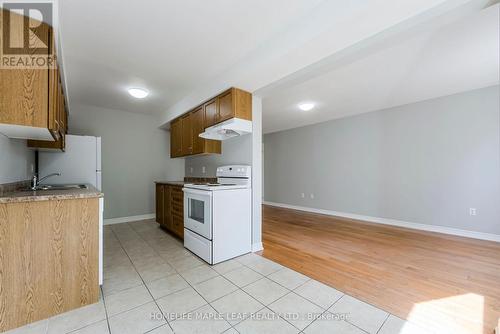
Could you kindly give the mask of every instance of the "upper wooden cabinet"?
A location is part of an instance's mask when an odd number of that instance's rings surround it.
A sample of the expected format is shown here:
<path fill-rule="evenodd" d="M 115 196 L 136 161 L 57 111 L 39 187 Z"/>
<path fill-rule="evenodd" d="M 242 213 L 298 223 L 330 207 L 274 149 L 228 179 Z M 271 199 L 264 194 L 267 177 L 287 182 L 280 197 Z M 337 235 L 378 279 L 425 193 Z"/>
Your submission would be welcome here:
<path fill-rule="evenodd" d="M 228 90 L 230 91 L 224 93 L 218 97 L 219 112 L 217 116 L 217 123 L 235 117 L 235 111 L 233 108 L 233 94 L 232 90 Z"/>
<path fill-rule="evenodd" d="M 191 112 L 175 120 L 171 124 L 171 158 L 183 157 L 200 154 L 208 154 L 212 153 L 219 154 L 221 153 L 221 141 L 209 140 L 199 137 L 199 134 L 204 131 L 205 115 L 203 107 L 199 107 Z"/>
<path fill-rule="evenodd" d="M 200 137 L 199 135 L 204 132 L 206 128 L 234 117 L 252 121 L 252 94 L 236 88 L 231 88 L 171 122 L 171 156 L 172 158 L 189 156 L 199 154 L 221 153 L 221 142 L 216 140 L 208 140 Z"/>
<path fill-rule="evenodd" d="M 251 121 L 252 119 L 252 94 L 236 88 L 232 88 L 217 97 L 218 103 L 218 113 L 216 117 L 216 124 L 218 123 L 234 117 Z"/>
<path fill-rule="evenodd" d="M 58 70 L 51 70 L 51 72 L 55 73 L 53 87 L 50 88 L 49 104 L 53 111 L 50 115 L 49 122 L 54 130 L 53 130 L 53 137 L 58 139 L 54 141 L 48 140 L 28 140 L 27 145 L 32 148 L 47 150 L 58 150 L 65 151 L 65 137 L 68 131 L 68 113 L 65 104 L 65 100 Z"/>
<path fill-rule="evenodd" d="M 252 95 L 249 93 L 237 88 L 231 88 L 208 102 L 204 104 L 205 112 L 205 128 L 212 126 L 216 124 L 235 117 L 252 121 Z"/>
<path fill-rule="evenodd" d="M 171 143 L 170 141 L 171 149 L 171 157 L 173 158 L 182 156 L 182 139 L 183 135 L 182 130 L 182 119 L 178 118 L 171 123 L 171 128 L 170 132 L 171 136 Z"/>
<path fill-rule="evenodd" d="M 61 136 L 65 134 L 67 127 L 67 117 L 59 71 L 55 66 L 49 67 L 48 60 L 45 67 L 29 68 L 0 68 L 0 132 L 11 138 L 33 139 L 53 142 L 62 141 Z M 24 45 L 23 24 L 24 16 L 2 9 L 2 19 L 9 15 L 10 19 L 10 25 L 3 25 L 3 29 L 9 29 L 11 45 Z M 36 30 L 36 35 L 41 36 L 49 45 L 43 47 L 38 45 L 30 46 L 29 52 L 47 52 L 43 55 L 48 56 L 48 49 L 55 55 L 55 45 L 52 27 L 44 23 L 40 23 Z"/>
<path fill-rule="evenodd" d="M 204 111 L 203 107 L 199 107 L 199 108 L 190 113 L 191 120 L 192 134 L 193 141 L 192 146 L 192 154 L 200 154 L 204 152 L 204 147 L 206 140 L 198 136 L 204 131 Z"/>
<path fill-rule="evenodd" d="M 192 154 L 193 150 L 193 143 L 192 120 L 192 113 L 186 115 L 181 118 L 182 130 L 182 139 L 181 143 L 182 149 L 182 155 L 184 156 Z"/>
<path fill-rule="evenodd" d="M 204 104 L 203 109 L 204 107 L 204 118 L 205 116 L 204 123 L 204 128 L 210 127 L 211 126 L 217 123 L 217 119 L 219 112 L 218 100 L 219 99 L 215 98 Z"/>

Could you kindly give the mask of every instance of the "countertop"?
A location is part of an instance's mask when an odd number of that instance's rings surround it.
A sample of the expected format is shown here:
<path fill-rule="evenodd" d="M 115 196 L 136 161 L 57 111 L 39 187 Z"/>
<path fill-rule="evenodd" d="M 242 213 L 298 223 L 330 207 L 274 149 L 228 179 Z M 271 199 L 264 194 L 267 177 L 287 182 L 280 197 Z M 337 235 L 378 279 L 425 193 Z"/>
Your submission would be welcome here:
<path fill-rule="evenodd" d="M 76 199 L 93 198 L 99 198 L 104 196 L 102 192 L 99 191 L 91 185 L 87 185 L 88 189 L 55 190 L 33 191 L 14 191 L 5 193 L 0 196 L 0 204 L 22 202 L 24 202 L 54 200 Z"/>
<path fill-rule="evenodd" d="M 194 182 L 178 181 L 170 181 L 158 180 L 160 181 L 155 181 L 155 183 L 160 184 L 165 184 L 177 186 L 182 186 L 189 183 L 193 183 Z"/>
<path fill-rule="evenodd" d="M 169 181 L 161 180 L 155 181 L 155 183 L 160 184 L 165 184 L 177 186 L 184 186 L 185 184 L 202 183 L 215 183 L 217 182 L 217 178 L 213 177 L 185 177 L 183 181 Z"/>

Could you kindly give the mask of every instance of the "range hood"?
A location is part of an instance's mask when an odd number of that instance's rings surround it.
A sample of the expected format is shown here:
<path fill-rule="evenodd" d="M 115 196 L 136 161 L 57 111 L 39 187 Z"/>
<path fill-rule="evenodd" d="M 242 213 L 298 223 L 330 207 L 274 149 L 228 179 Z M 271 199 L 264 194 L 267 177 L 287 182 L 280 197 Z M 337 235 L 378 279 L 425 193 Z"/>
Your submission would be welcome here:
<path fill-rule="evenodd" d="M 238 118 L 232 118 L 227 120 L 205 129 L 205 131 L 198 136 L 206 139 L 219 140 L 224 140 L 235 137 L 251 133 L 252 131 L 252 122 L 250 121 Z"/>

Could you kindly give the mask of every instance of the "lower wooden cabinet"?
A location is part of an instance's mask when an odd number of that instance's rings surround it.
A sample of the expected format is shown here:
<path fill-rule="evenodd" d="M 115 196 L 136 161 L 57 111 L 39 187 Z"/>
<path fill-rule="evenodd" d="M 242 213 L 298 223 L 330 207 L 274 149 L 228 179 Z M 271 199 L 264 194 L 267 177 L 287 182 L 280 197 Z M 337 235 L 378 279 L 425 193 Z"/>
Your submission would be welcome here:
<path fill-rule="evenodd" d="M 46 200 L 8 203 L 0 203 L 0 332 L 2 332 L 57 315 L 87 305 L 99 302 L 99 198 L 86 198 L 81 199 Z"/>
<path fill-rule="evenodd" d="M 178 237 L 183 238 L 184 232 L 184 214 L 182 186 L 166 184 L 156 183 L 156 221 L 158 224 Z"/>

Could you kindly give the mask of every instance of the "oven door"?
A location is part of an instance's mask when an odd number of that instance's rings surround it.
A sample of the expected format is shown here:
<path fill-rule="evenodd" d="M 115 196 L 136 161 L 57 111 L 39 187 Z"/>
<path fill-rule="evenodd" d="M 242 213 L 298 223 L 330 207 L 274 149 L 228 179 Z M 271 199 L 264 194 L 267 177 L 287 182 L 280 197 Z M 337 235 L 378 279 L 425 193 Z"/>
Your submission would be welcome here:
<path fill-rule="evenodd" d="M 184 227 L 207 239 L 212 240 L 212 192 L 187 188 L 183 188 L 184 194 Z"/>

